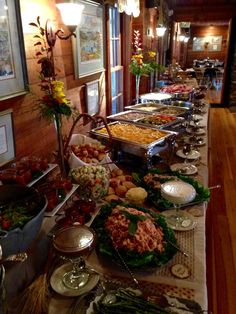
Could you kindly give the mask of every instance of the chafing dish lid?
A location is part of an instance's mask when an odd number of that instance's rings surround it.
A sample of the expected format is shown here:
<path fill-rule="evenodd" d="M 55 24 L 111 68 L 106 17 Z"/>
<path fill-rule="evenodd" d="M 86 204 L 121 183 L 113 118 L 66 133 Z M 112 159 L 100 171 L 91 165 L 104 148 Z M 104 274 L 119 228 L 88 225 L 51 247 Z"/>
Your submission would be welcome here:
<path fill-rule="evenodd" d="M 69 254 L 70 253 L 78 253 L 90 248 L 93 246 L 95 239 L 95 235 L 94 231 L 90 228 L 84 225 L 80 225 L 78 226 L 73 226 L 65 228 L 60 230 L 54 235 L 53 244 L 55 248 L 56 249 L 61 252 Z"/>

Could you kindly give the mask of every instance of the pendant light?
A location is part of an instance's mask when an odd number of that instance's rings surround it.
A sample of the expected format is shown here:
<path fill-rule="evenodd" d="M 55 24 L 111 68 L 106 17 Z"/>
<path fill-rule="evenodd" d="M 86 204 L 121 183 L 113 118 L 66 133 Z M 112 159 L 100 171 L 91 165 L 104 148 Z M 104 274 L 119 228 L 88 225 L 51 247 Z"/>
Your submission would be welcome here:
<path fill-rule="evenodd" d="M 133 15 L 133 17 L 138 17 L 140 13 L 140 1 L 138 0 L 118 0 L 118 10 L 120 13 L 124 13 L 123 12 L 130 16 Z"/>

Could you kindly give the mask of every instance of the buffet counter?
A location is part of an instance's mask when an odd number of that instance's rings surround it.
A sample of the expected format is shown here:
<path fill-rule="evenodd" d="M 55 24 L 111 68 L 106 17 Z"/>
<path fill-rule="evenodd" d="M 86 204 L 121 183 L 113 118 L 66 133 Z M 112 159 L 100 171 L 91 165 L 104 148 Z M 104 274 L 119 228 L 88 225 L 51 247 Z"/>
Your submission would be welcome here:
<path fill-rule="evenodd" d="M 159 269 L 135 272 L 135 276 L 140 282 L 145 291 L 152 295 L 156 292 L 168 294 L 196 301 L 200 304 L 203 310 L 207 310 L 206 266 L 205 245 L 205 222 L 207 203 L 190 206 L 185 209 L 195 216 L 197 223 L 196 227 L 192 230 L 175 232 L 178 243 L 181 249 L 187 253 L 188 257 L 179 252 L 164 266 Z M 43 266 L 47 257 L 48 250 L 51 239 L 48 235 L 55 224 L 56 215 L 52 217 L 45 217 L 40 234 L 38 238 L 30 249 L 28 260 L 21 264 L 17 264 L 7 269 L 6 278 L 5 282 L 9 303 L 12 297 L 20 293 L 22 288 L 22 283 L 31 282 L 34 275 L 39 273 Z M 132 279 L 126 270 L 114 263 L 99 258 L 94 249 L 87 257 L 86 262 L 94 269 L 105 278 L 121 284 L 133 285 Z M 208 178 L 207 155 L 208 148 L 207 141 L 207 134 L 208 110 L 202 117 L 202 123 L 206 128 L 206 134 L 204 137 L 206 145 L 198 147 L 201 157 L 198 163 L 198 172 L 193 178 L 200 182 L 205 186 L 208 186 Z M 67 312 L 74 299 L 65 297 L 53 292 L 49 308 L 49 313 L 54 314 L 58 313 L 63 314 Z M 185 279 L 176 278 L 171 272 L 171 266 L 177 264 L 183 264 L 190 270 L 190 276 Z M 181 162 L 180 157 L 175 156 L 173 162 Z M 15 313 L 13 306 L 9 313 Z"/>

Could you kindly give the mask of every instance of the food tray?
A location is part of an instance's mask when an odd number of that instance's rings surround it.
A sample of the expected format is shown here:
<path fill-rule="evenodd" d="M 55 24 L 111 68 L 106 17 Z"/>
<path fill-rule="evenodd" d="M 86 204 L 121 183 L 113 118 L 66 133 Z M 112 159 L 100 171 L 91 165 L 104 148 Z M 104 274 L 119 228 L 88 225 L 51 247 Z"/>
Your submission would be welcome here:
<path fill-rule="evenodd" d="M 147 112 L 143 112 L 136 110 L 129 110 L 127 111 L 122 112 L 112 115 L 108 116 L 107 118 L 108 120 L 119 121 L 128 121 L 135 122 L 151 114 Z"/>
<path fill-rule="evenodd" d="M 184 115 L 188 113 L 189 108 L 185 107 L 176 106 L 170 105 L 166 106 L 164 106 L 157 111 L 157 113 L 169 115 L 175 116 L 179 117 L 178 116 Z"/>
<path fill-rule="evenodd" d="M 32 186 L 42 178 L 45 176 L 58 166 L 57 164 L 48 164 L 48 168 L 44 171 L 43 171 L 41 175 L 32 181 L 27 184 L 28 187 L 31 187 Z"/>
<path fill-rule="evenodd" d="M 175 132 L 163 130 L 157 130 L 156 128 L 143 126 L 138 126 L 132 123 L 119 121 L 118 121 L 107 124 L 112 134 L 112 127 L 117 125 L 126 128 L 126 124 L 130 129 L 130 126 L 138 132 L 138 140 L 140 140 L 140 135 L 145 133 L 143 132 L 150 133 L 152 129 L 152 135 L 156 135 L 159 133 L 161 136 L 155 140 L 149 143 L 139 143 L 135 141 L 127 140 L 113 135 L 112 140 L 117 149 L 121 149 L 122 151 L 130 153 L 139 156 L 147 158 L 152 156 L 161 151 L 165 146 L 167 138 L 168 140 L 172 136 L 176 136 Z M 100 133 L 100 130 L 104 128 L 104 126 L 100 126 L 91 130 L 91 134 L 100 139 L 109 140 L 109 137 L 107 133 Z M 146 138 L 144 135 L 142 138 Z M 123 132 L 126 134 L 128 132 Z"/>
<path fill-rule="evenodd" d="M 177 117 L 173 115 L 169 115 L 160 113 L 154 113 L 156 114 L 147 115 L 147 116 L 137 120 L 136 123 L 136 125 L 144 125 L 150 127 L 160 129 L 169 126 L 171 126 L 182 121 L 184 119 L 182 118 L 177 118 Z M 168 121 L 170 119 L 173 121 Z"/>
<path fill-rule="evenodd" d="M 126 106 L 125 109 L 132 110 L 140 111 L 148 113 L 155 112 L 159 109 L 163 107 L 164 106 L 163 104 L 149 103 L 143 103 L 141 104 L 142 103 L 130 106 Z"/>
<path fill-rule="evenodd" d="M 72 189 L 68 192 L 63 200 L 51 211 L 45 211 L 44 214 L 45 217 L 52 217 L 56 215 L 57 213 L 64 205 L 73 194 L 75 192 L 79 185 L 77 184 L 73 184 Z"/>
<path fill-rule="evenodd" d="M 174 100 L 172 100 L 169 104 L 170 106 L 179 107 L 183 108 L 190 109 L 193 107 L 193 103 L 188 101 Z"/>

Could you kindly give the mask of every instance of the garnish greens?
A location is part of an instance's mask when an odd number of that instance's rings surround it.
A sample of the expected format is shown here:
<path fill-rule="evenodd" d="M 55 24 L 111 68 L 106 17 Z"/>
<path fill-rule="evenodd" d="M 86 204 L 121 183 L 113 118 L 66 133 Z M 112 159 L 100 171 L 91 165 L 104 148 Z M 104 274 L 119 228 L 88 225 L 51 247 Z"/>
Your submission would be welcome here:
<path fill-rule="evenodd" d="M 129 267 L 133 268 L 154 267 L 159 267 L 165 264 L 175 255 L 177 251 L 168 241 L 174 244 L 178 244 L 175 237 L 174 231 L 167 226 L 165 219 L 162 215 L 153 212 L 147 209 L 138 206 L 132 205 L 132 207 L 143 212 L 151 215 L 154 219 L 154 223 L 162 228 L 164 236 L 164 252 L 152 251 L 148 251 L 142 254 L 136 251 L 132 250 L 119 249 L 119 252 Z M 102 206 L 99 213 L 92 223 L 92 227 L 95 231 L 97 235 L 97 251 L 103 255 L 109 256 L 112 260 L 116 256 L 116 252 L 113 246 L 111 237 L 108 233 L 105 228 L 105 223 L 107 219 L 111 214 L 113 208 L 118 205 L 117 201 L 112 203 Z M 119 205 L 126 207 L 130 207 L 130 205 L 125 203 L 120 203 Z M 129 232 L 134 233 L 134 226 L 131 226 Z"/>
<path fill-rule="evenodd" d="M 137 173 L 133 173 L 133 176 L 134 180 L 137 184 L 138 185 L 144 187 L 148 193 L 148 200 L 152 202 L 157 208 L 160 212 L 171 207 L 173 207 L 173 203 L 172 203 L 165 199 L 161 196 L 161 190 L 159 189 L 155 189 L 153 188 L 148 184 L 143 179 L 145 175 L 142 175 Z M 210 197 L 210 190 L 197 181 L 189 177 L 179 174 L 178 172 L 172 171 L 161 173 L 160 169 L 151 169 L 148 173 L 160 174 L 170 176 L 176 177 L 181 180 L 190 184 L 195 188 L 196 192 L 196 196 L 194 200 L 191 202 L 198 202 L 209 201 Z M 161 179 L 153 178 L 158 180 L 161 184 L 168 181 L 173 180 L 170 178 L 159 178 Z"/>

